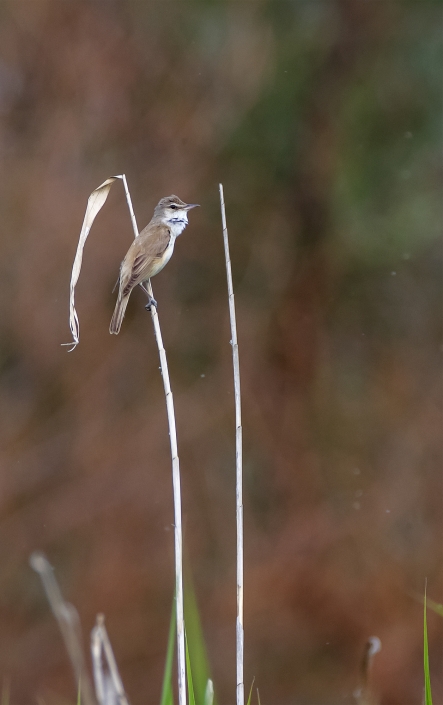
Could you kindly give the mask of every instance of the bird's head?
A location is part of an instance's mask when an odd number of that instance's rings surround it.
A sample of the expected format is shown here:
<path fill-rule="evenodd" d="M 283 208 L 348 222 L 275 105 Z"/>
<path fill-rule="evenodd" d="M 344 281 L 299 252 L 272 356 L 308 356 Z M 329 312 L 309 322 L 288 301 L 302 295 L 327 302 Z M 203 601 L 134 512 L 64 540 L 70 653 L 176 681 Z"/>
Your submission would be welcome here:
<path fill-rule="evenodd" d="M 170 195 L 172 196 L 165 197 L 160 200 L 154 211 L 154 216 L 161 218 L 163 222 L 170 224 L 183 224 L 184 227 L 188 222 L 187 212 L 200 204 L 187 204 L 175 195 Z"/>

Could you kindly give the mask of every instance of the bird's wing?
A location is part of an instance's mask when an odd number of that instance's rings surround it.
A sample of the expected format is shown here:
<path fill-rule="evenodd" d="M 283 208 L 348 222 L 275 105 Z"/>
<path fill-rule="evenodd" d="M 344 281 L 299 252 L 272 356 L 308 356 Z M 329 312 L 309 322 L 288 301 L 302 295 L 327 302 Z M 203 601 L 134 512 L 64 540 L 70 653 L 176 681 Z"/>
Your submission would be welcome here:
<path fill-rule="evenodd" d="M 158 224 L 149 224 L 134 241 L 121 265 L 120 280 L 120 287 L 123 294 L 127 294 L 136 286 L 147 279 L 151 276 L 151 271 L 155 269 L 155 264 L 164 254 L 170 242 L 171 236 L 171 230 L 165 225 L 160 223 Z"/>

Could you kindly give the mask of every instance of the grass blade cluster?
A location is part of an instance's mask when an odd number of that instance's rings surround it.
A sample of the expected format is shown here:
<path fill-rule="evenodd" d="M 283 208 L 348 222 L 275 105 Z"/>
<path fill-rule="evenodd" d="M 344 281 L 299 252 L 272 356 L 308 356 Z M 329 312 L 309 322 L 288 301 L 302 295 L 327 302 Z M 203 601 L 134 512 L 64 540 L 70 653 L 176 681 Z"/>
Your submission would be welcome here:
<path fill-rule="evenodd" d="M 213 683 L 210 677 L 209 667 L 205 644 L 194 589 L 188 573 L 185 585 L 185 621 L 186 627 L 185 636 L 186 670 L 189 705 L 214 705 L 214 694 Z M 173 667 L 173 657 L 175 642 L 175 628 L 176 612 L 174 599 L 169 631 L 161 700 L 161 705 L 173 705 L 174 700 L 172 675 Z"/>

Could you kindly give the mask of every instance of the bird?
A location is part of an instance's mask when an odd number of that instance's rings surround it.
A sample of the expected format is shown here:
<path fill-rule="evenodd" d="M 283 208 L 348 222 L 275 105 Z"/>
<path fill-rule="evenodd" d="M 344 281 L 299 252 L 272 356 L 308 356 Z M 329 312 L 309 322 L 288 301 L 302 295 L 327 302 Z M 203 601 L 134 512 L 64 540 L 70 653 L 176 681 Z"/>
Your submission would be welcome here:
<path fill-rule="evenodd" d="M 147 284 L 150 279 L 161 271 L 168 262 L 172 256 L 176 239 L 183 231 L 188 223 L 188 211 L 200 204 L 187 204 L 175 195 L 172 195 L 161 199 L 155 208 L 152 219 L 134 240 L 121 264 L 118 280 L 118 295 L 109 330 L 111 334 L 119 334 L 131 291 L 140 284 L 148 296 L 147 311 L 153 306 L 157 307 L 157 303 L 148 291 Z"/>

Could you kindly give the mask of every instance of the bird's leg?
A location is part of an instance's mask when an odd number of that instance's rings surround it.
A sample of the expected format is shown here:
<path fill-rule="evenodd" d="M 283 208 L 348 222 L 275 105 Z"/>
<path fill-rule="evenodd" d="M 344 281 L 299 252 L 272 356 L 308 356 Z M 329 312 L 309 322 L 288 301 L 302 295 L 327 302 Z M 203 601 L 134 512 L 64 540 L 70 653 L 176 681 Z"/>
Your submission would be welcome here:
<path fill-rule="evenodd" d="M 147 287 L 143 281 L 140 285 L 141 287 L 147 295 L 148 297 L 148 302 L 146 306 L 145 305 L 146 310 L 150 311 L 152 306 L 156 307 L 154 308 L 158 308 L 158 306 L 157 301 L 153 298 L 149 292 Z"/>

